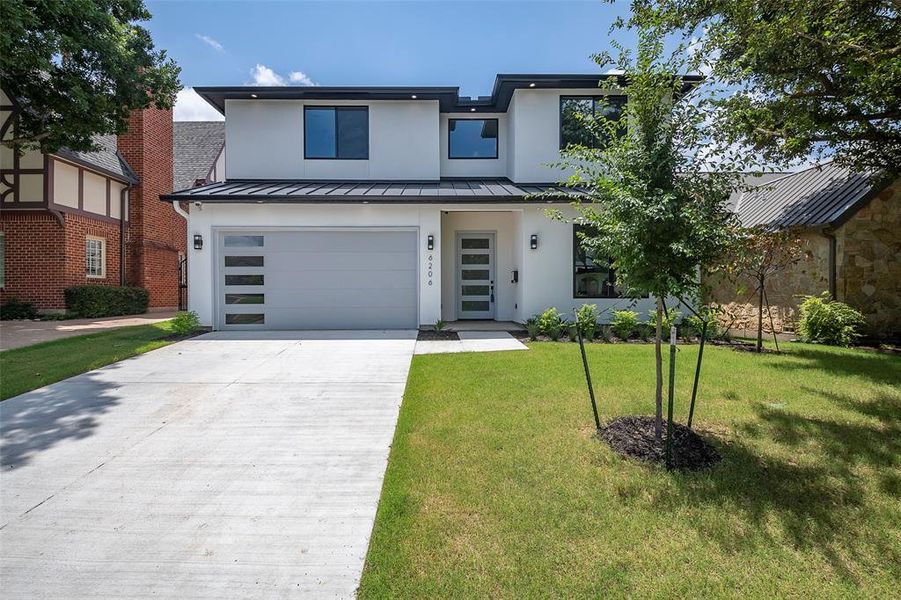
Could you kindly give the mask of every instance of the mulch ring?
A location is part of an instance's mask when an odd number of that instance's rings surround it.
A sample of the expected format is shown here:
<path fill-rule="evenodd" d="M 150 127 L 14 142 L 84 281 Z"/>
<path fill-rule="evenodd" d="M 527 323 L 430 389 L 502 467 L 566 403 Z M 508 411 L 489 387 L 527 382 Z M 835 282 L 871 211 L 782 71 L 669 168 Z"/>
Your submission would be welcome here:
<path fill-rule="evenodd" d="M 600 430 L 599 435 L 617 454 L 645 462 L 665 465 L 665 456 L 666 422 L 663 423 L 663 436 L 659 442 L 655 437 L 655 418 L 650 416 L 625 416 L 613 420 Z M 673 423 L 673 434 L 672 457 L 673 468 L 685 471 L 697 471 L 709 468 L 721 460 L 719 453 L 699 435 L 685 426 L 677 423 Z"/>
<path fill-rule="evenodd" d="M 452 341 L 459 340 L 458 332 L 444 330 L 440 331 L 430 330 L 419 330 L 417 338 L 417 341 Z"/>

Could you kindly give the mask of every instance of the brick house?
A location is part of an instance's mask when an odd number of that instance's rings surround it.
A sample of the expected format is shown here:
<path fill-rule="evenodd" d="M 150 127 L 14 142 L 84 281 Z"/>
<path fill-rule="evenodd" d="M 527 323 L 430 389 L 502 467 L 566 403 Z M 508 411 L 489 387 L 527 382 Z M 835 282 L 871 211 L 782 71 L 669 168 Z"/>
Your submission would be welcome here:
<path fill-rule="evenodd" d="M 12 298 L 32 303 L 42 312 L 57 312 L 64 309 L 63 289 L 82 284 L 141 286 L 150 292 L 150 310 L 174 309 L 180 305 L 180 265 L 186 251 L 186 221 L 180 207 L 159 200 L 159 196 L 174 190 L 172 111 L 152 109 L 133 111 L 126 134 L 96 137 L 100 150 L 93 152 L 76 152 L 64 149 L 50 155 L 28 150 L 17 155 L 9 148 L 0 145 L 0 303 Z M 0 131 L 5 140 L 15 134 L 16 103 L 0 92 Z M 214 175 L 215 158 L 206 166 L 207 180 Z M 186 146 L 195 157 L 198 153 L 190 143 Z M 197 143 L 196 135 L 187 141 Z"/>
<path fill-rule="evenodd" d="M 741 194 L 735 201 L 734 210 L 745 227 L 768 226 L 779 228 L 792 228 L 805 243 L 806 258 L 791 268 L 770 278 L 765 287 L 774 327 L 770 326 L 769 315 L 764 314 L 764 327 L 767 332 L 790 333 L 796 330 L 799 305 L 804 296 L 826 292 L 862 312 L 869 325 L 868 335 L 878 338 L 901 338 L 901 179 L 880 180 L 849 171 L 829 162 L 766 182 Z M 740 335 L 756 331 L 758 312 L 754 281 L 733 281 L 716 276 L 706 278 L 707 300 L 724 308 L 723 323 Z"/>

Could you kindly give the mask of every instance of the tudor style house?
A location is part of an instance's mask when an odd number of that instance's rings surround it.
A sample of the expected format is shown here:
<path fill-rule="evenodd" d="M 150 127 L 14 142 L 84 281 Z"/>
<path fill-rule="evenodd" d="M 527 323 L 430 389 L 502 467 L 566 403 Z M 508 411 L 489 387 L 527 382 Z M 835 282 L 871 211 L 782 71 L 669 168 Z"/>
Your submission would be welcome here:
<path fill-rule="evenodd" d="M 161 196 L 164 201 L 189 203 L 189 305 L 205 324 L 218 329 L 411 328 L 443 321 L 479 319 L 521 322 L 552 305 L 565 313 L 584 303 L 626 306 L 607 262 L 589 257 L 578 246 L 575 226 L 548 218 L 546 201 L 533 200 L 532 194 L 554 192 L 564 174 L 551 165 L 567 143 L 586 140 L 575 113 L 616 109 L 624 100 L 606 82 L 616 75 L 498 75 L 490 97 L 461 98 L 456 87 L 209 87 L 194 89 L 225 116 L 226 181 Z M 638 299 L 635 310 L 648 311 L 652 306 L 650 299 Z M 570 210 L 561 197 L 555 207 Z"/>
<path fill-rule="evenodd" d="M 56 312 L 64 310 L 63 289 L 75 285 L 136 285 L 149 290 L 151 311 L 175 308 L 185 302 L 181 274 L 186 248 L 186 220 L 174 206 L 159 201 L 159 195 L 180 187 L 211 182 L 224 175 L 221 164 L 224 140 L 221 123 L 177 123 L 173 129 L 171 110 L 148 109 L 132 112 L 126 134 L 95 137 L 100 149 L 91 153 L 63 149 L 50 155 L 28 150 L 17 155 L 10 147 L 0 147 L 0 303 L 13 298 L 34 304 L 41 312 Z M 5 140 L 15 135 L 16 101 L 0 93 L 0 133 Z"/>

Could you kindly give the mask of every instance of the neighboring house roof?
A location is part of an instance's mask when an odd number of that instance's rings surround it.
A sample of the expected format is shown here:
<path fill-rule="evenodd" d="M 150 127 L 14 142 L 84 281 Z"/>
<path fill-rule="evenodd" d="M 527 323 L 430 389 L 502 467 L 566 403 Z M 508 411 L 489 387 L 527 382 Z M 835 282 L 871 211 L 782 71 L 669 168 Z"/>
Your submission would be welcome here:
<path fill-rule="evenodd" d="M 221 121 L 175 121 L 173 125 L 173 190 L 180 190 L 193 187 L 197 179 L 206 179 L 225 145 L 225 123 Z"/>
<path fill-rule="evenodd" d="M 874 187 L 873 178 L 868 174 L 855 173 L 829 162 L 772 180 L 743 193 L 738 200 L 735 210 L 742 224 L 748 227 L 760 226 L 787 227 L 816 227 L 841 223 L 869 199 Z"/>
<path fill-rule="evenodd" d="M 782 177 L 789 174 L 785 172 L 774 172 L 772 173 L 763 173 L 757 174 L 745 173 L 743 176 L 743 184 L 747 187 L 755 187 Z M 734 211 L 737 204 L 745 190 L 739 190 L 732 193 L 727 201 L 727 209 Z"/>
<path fill-rule="evenodd" d="M 100 146 L 100 150 L 92 152 L 75 151 L 65 148 L 58 150 L 54 155 L 85 167 L 133 184 L 138 184 L 140 179 L 117 149 L 117 135 L 96 135 L 93 139 Z"/>
<path fill-rule="evenodd" d="M 481 202 L 523 202 L 527 196 L 537 194 L 559 194 L 559 198 L 547 198 L 548 201 L 572 201 L 566 194 L 581 194 L 583 190 L 562 187 L 556 184 L 515 184 L 505 178 L 449 178 L 438 181 L 322 181 L 300 180 L 230 180 L 160 196 L 165 201 L 323 203 L 398 203 Z"/>
<path fill-rule="evenodd" d="M 491 96 L 475 98 L 459 96 L 459 87 L 417 86 L 338 86 L 267 86 L 263 87 L 235 86 L 195 87 L 195 91 L 221 113 L 225 115 L 224 102 L 229 99 L 320 99 L 377 100 L 438 100 L 440 112 L 506 112 L 515 90 L 523 88 L 548 89 L 597 89 L 603 82 L 612 81 L 621 86 L 626 83 L 622 74 L 497 74 Z M 704 79 L 700 76 L 684 75 L 681 80 L 686 91 Z"/>

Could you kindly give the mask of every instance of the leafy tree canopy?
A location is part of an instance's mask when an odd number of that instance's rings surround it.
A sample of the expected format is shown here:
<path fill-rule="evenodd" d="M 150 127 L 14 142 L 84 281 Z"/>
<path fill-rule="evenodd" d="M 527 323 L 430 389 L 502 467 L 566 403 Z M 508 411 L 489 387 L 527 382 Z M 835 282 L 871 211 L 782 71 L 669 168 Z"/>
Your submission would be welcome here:
<path fill-rule="evenodd" d="M 632 0 L 632 16 L 627 24 L 654 28 L 661 32 L 695 36 L 693 47 L 708 60 L 713 77 L 737 91 L 720 102 L 725 114 L 720 132 L 732 141 L 748 144 L 773 161 L 802 158 L 815 154 L 832 153 L 837 161 L 862 172 L 877 170 L 896 175 L 901 167 L 901 11 L 900 0 Z"/>
<path fill-rule="evenodd" d="M 0 9 L 0 87 L 21 104 L 22 110 L 18 116 L 16 137 L 7 144 L 54 151 L 63 146 L 78 150 L 94 150 L 93 134 L 122 133 L 126 128 L 130 110 L 151 107 L 170 108 L 180 87 L 178 77 L 180 70 L 164 51 L 155 49 L 149 32 L 136 23 L 151 18 L 142 0 L 2 0 Z"/>

